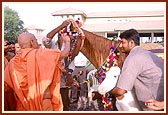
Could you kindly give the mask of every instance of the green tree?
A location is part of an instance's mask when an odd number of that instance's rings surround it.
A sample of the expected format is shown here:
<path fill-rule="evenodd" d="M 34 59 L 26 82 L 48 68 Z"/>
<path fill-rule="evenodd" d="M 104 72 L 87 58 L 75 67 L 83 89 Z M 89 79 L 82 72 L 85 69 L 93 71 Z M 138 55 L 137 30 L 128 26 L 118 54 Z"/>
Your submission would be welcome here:
<path fill-rule="evenodd" d="M 4 9 L 4 38 L 5 40 L 17 42 L 17 38 L 20 33 L 27 31 L 28 30 L 25 30 L 23 26 L 24 22 L 21 20 L 20 19 L 17 12 L 11 9 L 7 6 L 5 6 Z"/>

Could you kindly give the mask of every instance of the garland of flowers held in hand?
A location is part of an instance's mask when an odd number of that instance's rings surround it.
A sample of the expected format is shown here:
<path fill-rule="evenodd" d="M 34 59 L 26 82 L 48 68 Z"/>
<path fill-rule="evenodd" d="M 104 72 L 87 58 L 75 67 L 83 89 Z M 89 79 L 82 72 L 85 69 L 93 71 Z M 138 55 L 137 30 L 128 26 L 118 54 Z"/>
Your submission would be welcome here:
<path fill-rule="evenodd" d="M 81 33 L 80 34 L 77 28 L 74 23 L 76 23 L 77 23 L 78 27 L 82 27 L 80 26 L 82 25 L 80 21 L 79 22 L 80 19 L 79 18 L 73 23 L 72 21 L 68 26 L 64 27 L 61 31 L 61 33 L 67 33 L 67 35 L 72 35 L 74 39 L 71 39 L 70 42 L 70 50 L 67 60 L 66 58 L 65 68 L 68 68 L 69 65 L 72 61 L 72 54 L 74 51 L 74 50 L 77 46 L 77 41 L 79 37 L 83 40 L 85 39 L 85 36 L 82 36 Z"/>

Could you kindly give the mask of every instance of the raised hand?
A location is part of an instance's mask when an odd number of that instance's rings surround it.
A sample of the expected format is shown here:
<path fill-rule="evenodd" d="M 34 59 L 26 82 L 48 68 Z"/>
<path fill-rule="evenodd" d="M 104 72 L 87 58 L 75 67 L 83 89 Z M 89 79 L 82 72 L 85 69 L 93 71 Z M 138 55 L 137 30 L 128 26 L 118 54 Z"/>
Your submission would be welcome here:
<path fill-rule="evenodd" d="M 72 22 L 70 21 L 72 20 L 69 19 L 65 20 L 62 24 L 61 23 L 62 27 L 66 27 L 67 26 Z"/>
<path fill-rule="evenodd" d="M 62 33 L 61 35 L 61 39 L 65 42 L 70 42 L 70 37 L 66 34 L 68 33 Z"/>

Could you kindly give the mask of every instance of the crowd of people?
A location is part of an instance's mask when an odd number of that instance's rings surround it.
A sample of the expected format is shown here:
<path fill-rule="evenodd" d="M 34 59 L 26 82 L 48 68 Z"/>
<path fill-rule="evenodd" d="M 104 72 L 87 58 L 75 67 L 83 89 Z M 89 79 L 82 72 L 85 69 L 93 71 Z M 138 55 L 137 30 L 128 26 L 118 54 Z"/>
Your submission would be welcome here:
<path fill-rule="evenodd" d="M 76 87 L 72 86 L 73 82 L 73 78 L 75 71 L 80 71 L 85 69 L 85 65 L 79 66 L 74 64 L 74 61 L 71 61 L 67 68 L 65 67 L 66 63 L 65 59 L 69 56 L 71 46 L 70 42 L 73 37 L 72 35 L 62 31 L 62 29 L 73 23 L 77 32 L 79 32 L 79 36 L 82 40 L 85 35 L 75 21 L 71 19 L 67 19 L 59 26 L 50 31 L 43 39 L 43 43 L 46 48 L 39 48 L 36 37 L 32 33 L 25 32 L 19 35 L 18 39 L 18 43 L 9 42 L 5 40 L 4 43 L 4 111 L 9 111 L 69 111 L 69 106 L 71 102 L 78 100 L 77 93 L 76 95 L 78 89 Z M 120 76 L 115 88 L 110 91 L 111 94 L 121 101 L 127 91 L 134 90 L 139 104 L 143 111 L 150 110 L 164 110 L 164 65 L 162 60 L 151 52 L 144 50 L 140 47 L 140 37 L 138 32 L 134 29 L 130 29 L 120 34 L 121 42 L 120 46 L 122 49 L 122 51 L 128 55 L 124 62 Z M 80 84 L 81 89 L 80 96 L 87 97 L 86 84 Z M 84 77 L 80 77 L 80 82 L 86 79 L 86 71 L 84 71 L 83 76 Z M 70 89 L 72 89 L 72 93 L 71 95 L 74 100 L 70 100 Z M 70 85 L 67 85 L 67 81 L 69 79 Z M 57 35 L 59 37 L 53 37 Z"/>

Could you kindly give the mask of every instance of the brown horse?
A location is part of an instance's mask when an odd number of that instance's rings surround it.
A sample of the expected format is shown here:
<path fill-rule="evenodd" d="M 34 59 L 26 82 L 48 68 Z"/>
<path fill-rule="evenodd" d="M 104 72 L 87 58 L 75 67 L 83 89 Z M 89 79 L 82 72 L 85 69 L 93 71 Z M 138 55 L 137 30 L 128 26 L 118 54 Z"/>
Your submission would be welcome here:
<path fill-rule="evenodd" d="M 82 48 L 80 48 L 82 43 L 82 40 L 80 39 L 77 40 L 77 45 L 72 55 L 72 61 L 79 52 L 80 50 L 87 58 L 95 67 L 96 68 L 98 69 L 103 63 L 109 55 L 110 53 L 110 46 L 112 45 L 116 47 L 118 45 L 118 41 L 113 41 L 104 37 L 100 36 L 86 30 L 82 29 L 84 33 L 86 38 L 85 37 L 84 44 L 83 43 Z M 122 53 L 120 48 L 118 46 L 117 50 L 118 50 L 120 54 L 119 58 L 117 62 L 119 67 L 121 68 L 126 56 L 124 55 L 126 54 Z"/>
<path fill-rule="evenodd" d="M 80 51 L 85 55 L 90 62 L 94 65 L 96 69 L 99 69 L 105 61 L 107 57 L 108 57 L 110 53 L 110 48 L 112 44 L 115 48 L 116 47 L 119 45 L 119 42 L 115 40 L 113 41 L 104 37 L 100 36 L 86 30 L 82 29 L 85 35 L 85 39 L 83 42 L 82 39 L 78 39 L 77 41 L 77 45 L 72 54 L 72 61 L 79 52 Z M 123 63 L 126 57 L 127 56 L 123 53 L 122 53 L 120 48 L 118 46 L 117 50 L 119 51 L 120 55 L 118 61 L 117 59 L 117 63 L 120 69 L 121 68 L 122 68 Z M 101 97 L 101 95 L 97 93 L 94 93 L 98 95 L 93 97 L 96 99 L 97 99 Z M 115 105 L 114 103 L 113 108 L 115 111 Z M 71 80 L 67 80 L 67 82 L 69 81 Z M 114 99 L 113 101 L 115 101 Z"/>
<path fill-rule="evenodd" d="M 77 56 L 80 50 L 84 55 L 85 55 L 87 59 L 91 62 L 96 69 L 99 69 L 109 55 L 110 53 L 110 46 L 112 45 L 116 47 L 119 43 L 119 42 L 115 40 L 113 41 L 104 37 L 100 36 L 86 30 L 82 29 L 85 35 L 85 37 L 84 41 L 82 40 L 83 39 L 77 38 L 76 45 L 72 52 L 71 62 L 73 59 L 74 61 L 75 56 Z M 117 49 L 120 53 L 119 59 L 118 59 L 117 63 L 120 68 L 121 68 L 126 57 L 124 53 L 122 53 L 120 48 L 118 47 Z M 67 75 L 67 80 L 66 85 L 70 87 L 73 82 L 72 77 Z M 65 61 L 66 67 L 67 68 L 69 64 L 69 61 Z M 72 43 L 71 46 L 72 48 Z"/>

